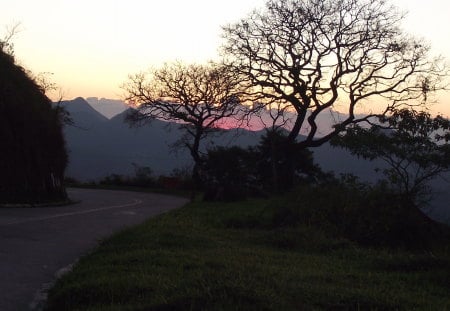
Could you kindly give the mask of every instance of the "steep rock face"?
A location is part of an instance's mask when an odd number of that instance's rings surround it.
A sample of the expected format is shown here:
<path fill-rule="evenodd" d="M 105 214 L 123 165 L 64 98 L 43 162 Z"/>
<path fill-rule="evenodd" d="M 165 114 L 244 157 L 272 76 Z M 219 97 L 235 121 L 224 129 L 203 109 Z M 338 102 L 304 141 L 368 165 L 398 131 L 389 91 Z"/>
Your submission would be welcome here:
<path fill-rule="evenodd" d="M 0 157 L 0 203 L 36 203 L 66 198 L 65 190 L 63 185 L 64 171 L 67 164 L 67 158 L 63 133 L 58 108 L 53 107 L 50 101 L 35 82 L 27 75 L 23 69 L 15 64 L 12 57 L 0 50 L 0 142 L 1 146 Z"/>

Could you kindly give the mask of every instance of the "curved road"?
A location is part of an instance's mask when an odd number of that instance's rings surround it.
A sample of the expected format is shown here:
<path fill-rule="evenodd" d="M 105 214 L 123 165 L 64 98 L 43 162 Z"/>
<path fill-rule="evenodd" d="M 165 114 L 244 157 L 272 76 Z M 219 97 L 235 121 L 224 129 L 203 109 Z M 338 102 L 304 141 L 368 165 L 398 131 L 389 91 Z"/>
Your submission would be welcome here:
<path fill-rule="evenodd" d="M 55 279 L 57 273 L 74 262 L 78 258 L 97 245 L 100 240 L 125 227 L 142 222 L 150 217 L 181 206 L 188 201 L 181 198 L 155 194 L 120 191 L 77 189 L 68 189 L 69 197 L 73 200 L 81 200 L 81 203 L 60 207 L 18 208 L 0 208 L 0 310 L 4 311 L 15 310 L 31 310 L 36 308 L 45 295 L 45 291 Z"/>

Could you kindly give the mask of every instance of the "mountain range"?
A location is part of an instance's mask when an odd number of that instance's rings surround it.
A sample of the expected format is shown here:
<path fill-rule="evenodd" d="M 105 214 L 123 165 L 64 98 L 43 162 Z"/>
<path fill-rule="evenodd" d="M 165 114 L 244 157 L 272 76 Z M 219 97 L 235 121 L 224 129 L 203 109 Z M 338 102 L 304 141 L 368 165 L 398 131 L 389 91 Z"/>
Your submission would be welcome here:
<path fill-rule="evenodd" d="M 81 181 L 96 180 L 111 174 L 133 175 L 135 166 L 146 166 L 151 168 L 155 175 L 168 174 L 175 169 L 183 168 L 191 165 L 190 155 L 185 150 L 173 147 L 182 135 L 177 124 L 161 121 L 156 119 L 141 127 L 132 127 L 123 120 L 129 110 L 125 110 L 109 119 L 97 111 L 84 98 L 77 98 L 71 101 L 65 101 L 61 103 L 70 114 L 74 125 L 64 127 L 69 155 L 69 166 L 67 170 L 67 175 Z M 237 129 L 225 130 L 224 134 L 205 141 L 205 148 L 215 145 L 228 146 L 236 144 L 243 146 L 250 145 L 257 142 L 262 132 L 253 132 Z"/>
<path fill-rule="evenodd" d="M 185 149 L 173 147 L 182 135 L 178 124 L 162 121 L 156 119 L 141 127 L 131 127 L 124 120 L 128 110 L 120 101 L 90 98 L 91 104 L 81 97 L 70 101 L 64 101 L 60 104 L 69 112 L 74 124 L 64 128 L 69 155 L 69 164 L 66 175 L 81 181 L 97 180 L 112 174 L 129 175 L 134 175 L 136 167 L 149 167 L 155 175 L 168 175 L 175 169 L 189 168 L 192 164 L 190 156 Z M 313 149 L 315 162 L 325 171 L 333 171 L 338 174 L 343 173 L 351 173 L 357 175 L 363 180 L 373 182 L 382 176 L 374 172 L 375 168 L 383 166 L 381 162 L 368 161 L 357 158 L 345 150 L 332 147 L 328 143 Z M 203 150 L 215 146 L 247 146 L 257 144 L 265 130 L 252 131 L 243 129 L 225 129 L 222 134 L 205 140 Z M 443 211 L 450 220 L 450 193 L 449 184 L 439 180 L 434 183 L 434 189 L 438 194 L 432 203 L 440 216 Z M 323 127 L 332 126 L 325 120 L 320 120 Z M 107 107 L 109 101 L 112 107 Z"/>

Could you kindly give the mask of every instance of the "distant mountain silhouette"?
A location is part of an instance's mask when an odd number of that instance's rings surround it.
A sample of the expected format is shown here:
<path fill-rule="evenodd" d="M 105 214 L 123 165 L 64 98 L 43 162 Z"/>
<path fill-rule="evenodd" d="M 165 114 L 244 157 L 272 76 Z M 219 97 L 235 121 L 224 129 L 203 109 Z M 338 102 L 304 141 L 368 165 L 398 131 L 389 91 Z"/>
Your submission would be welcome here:
<path fill-rule="evenodd" d="M 121 100 L 115 99 L 110 99 L 93 97 L 89 97 L 85 99 L 93 108 L 102 114 L 109 119 L 110 119 L 118 114 L 122 113 L 123 111 L 127 109 L 127 105 Z"/>
<path fill-rule="evenodd" d="M 108 120 L 104 115 L 100 113 L 91 106 L 84 98 L 78 97 L 73 100 L 69 101 L 62 101 L 61 106 L 65 108 L 70 114 L 75 123 L 74 125 L 81 128 L 89 129 L 98 125 Z"/>
<path fill-rule="evenodd" d="M 122 100 L 93 97 L 87 97 L 85 100 L 90 106 L 109 119 L 124 112 L 128 107 Z M 337 122 L 344 120 L 347 116 L 346 114 L 330 110 L 326 110 L 317 116 L 316 121 L 319 128 L 319 132 L 323 134 L 329 132 Z M 248 129 L 255 131 L 261 130 L 272 124 L 272 120 L 270 116 L 270 111 L 264 109 L 259 112 L 259 117 L 253 117 L 247 125 Z M 286 122 L 286 127 L 288 128 L 293 125 L 296 115 L 296 114 L 288 111 L 284 113 L 286 117 L 291 119 L 291 122 Z M 231 124 L 236 124 L 236 120 L 230 117 L 231 118 L 225 118 L 224 125 L 226 127 L 232 127 Z M 308 133 L 308 125 L 305 125 L 300 134 L 304 134 Z M 354 118 L 359 118 L 365 116 L 356 114 Z M 272 115 L 276 115 L 275 111 Z"/>
<path fill-rule="evenodd" d="M 69 156 L 69 164 L 66 175 L 82 181 L 96 180 L 111 174 L 134 175 L 134 165 L 150 167 L 156 175 L 168 174 L 177 168 L 191 167 L 192 163 L 190 156 L 185 149 L 172 147 L 181 136 L 178 124 L 155 120 L 142 127 L 132 127 L 123 121 L 129 110 L 122 112 L 109 119 L 104 116 L 94 109 L 83 98 L 77 98 L 71 101 L 63 102 L 63 105 L 70 114 L 76 126 L 66 126 L 65 131 Z M 383 168 L 383 162 L 370 161 L 359 159 L 343 149 L 335 148 L 327 144 L 320 147 L 312 149 L 316 163 L 320 165 L 324 171 L 333 171 L 338 174 L 343 173 L 351 173 L 357 175 L 363 180 L 373 182 L 381 177 L 381 173 L 374 172 L 376 167 Z M 257 144 L 265 130 L 251 131 L 240 129 L 223 130 L 224 134 L 211 137 L 202 144 L 204 149 L 216 146 L 247 146 Z M 440 192 L 432 204 L 439 207 L 436 215 L 446 215 L 438 218 L 446 217 L 450 219 L 450 193 L 449 185 L 441 182 L 436 182 L 436 190 Z"/>
<path fill-rule="evenodd" d="M 98 179 L 110 174 L 133 174 L 133 163 L 140 166 L 149 166 L 157 174 L 169 174 L 173 169 L 188 166 L 192 163 L 188 151 L 173 146 L 181 136 L 178 125 L 156 119 L 141 127 L 132 127 L 123 121 L 129 110 L 122 112 L 109 119 L 101 114 L 82 98 L 78 98 L 61 103 L 71 115 L 75 126 L 67 126 L 65 130 L 70 156 L 70 162 L 67 175 L 81 180 Z M 316 162 L 325 170 L 340 173 L 349 172 L 360 175 L 364 180 L 375 180 L 374 163 L 356 158 L 343 149 L 337 149 L 326 144 L 322 147 L 313 149 Z M 204 141 L 204 148 L 209 148 L 215 146 L 229 146 L 233 145 L 246 146 L 257 144 L 264 130 L 254 131 L 239 129 L 228 129 L 221 135 L 215 135 Z"/>
<path fill-rule="evenodd" d="M 127 110 L 115 116 L 109 120 L 94 109 L 85 100 L 77 98 L 72 101 L 66 101 L 62 103 L 73 119 L 74 126 L 66 126 L 65 131 L 69 155 L 69 166 L 66 175 L 82 181 L 96 180 L 111 174 L 134 175 L 134 164 L 140 166 L 148 166 L 157 174 L 169 174 L 173 169 L 185 167 L 191 165 L 190 156 L 186 150 L 172 147 L 182 135 L 177 124 L 154 119 L 143 127 L 132 127 L 123 121 L 128 111 Z M 228 131 L 223 135 L 218 136 L 204 142 L 205 148 L 217 145 L 223 146 L 236 144 L 244 146 L 256 143 L 261 133 L 234 129 Z"/>

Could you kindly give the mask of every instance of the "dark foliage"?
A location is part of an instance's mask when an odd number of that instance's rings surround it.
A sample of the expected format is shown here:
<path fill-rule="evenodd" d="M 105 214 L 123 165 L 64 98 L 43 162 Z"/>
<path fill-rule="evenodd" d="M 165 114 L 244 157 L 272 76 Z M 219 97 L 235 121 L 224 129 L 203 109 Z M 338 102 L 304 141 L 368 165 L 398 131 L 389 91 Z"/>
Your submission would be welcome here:
<path fill-rule="evenodd" d="M 249 195 L 256 195 L 285 192 L 292 188 L 295 184 L 303 180 L 313 181 L 315 175 L 320 174 L 320 169 L 313 162 L 312 152 L 289 140 L 283 132 L 275 130 L 269 130 L 262 138 L 260 142 L 256 147 L 244 148 L 234 146 L 229 148 L 219 147 L 209 151 L 204 161 L 204 174 L 206 193 L 205 200 L 235 200 L 244 198 Z"/>
<path fill-rule="evenodd" d="M 61 115 L 59 109 L 55 108 L 36 83 L 25 73 L 24 69 L 16 65 L 12 57 L 0 50 L 0 141 L 2 146 L 0 154 L 0 203 L 39 203 L 48 201 L 66 199 L 66 194 L 63 184 L 65 168 L 67 164 L 67 157 L 64 139 L 62 132 Z"/>
<path fill-rule="evenodd" d="M 70 177 L 65 177 L 65 184 L 68 186 L 94 188 L 101 187 L 99 188 L 120 189 L 141 190 L 150 189 L 154 190 L 183 191 L 189 191 L 193 189 L 193 184 L 190 173 L 189 168 L 175 169 L 169 176 L 163 175 L 155 175 L 150 167 L 146 166 L 140 166 L 133 163 L 135 170 L 134 175 L 124 175 L 115 173 L 108 175 L 97 181 L 82 182 Z"/>
<path fill-rule="evenodd" d="M 257 154 L 251 149 L 246 149 L 235 146 L 230 148 L 220 147 L 208 151 L 204 164 L 204 185 L 205 191 L 204 200 L 211 200 L 231 201 L 245 198 L 250 192 L 257 191 L 259 187 L 257 183 L 257 172 L 255 166 L 257 159 Z"/>
<path fill-rule="evenodd" d="M 420 205 L 426 203 L 429 196 L 428 182 L 450 169 L 450 121 L 440 116 L 433 117 L 427 112 L 420 112 L 409 109 L 392 110 L 391 115 L 379 117 L 379 123 L 367 128 L 356 126 L 347 129 L 344 135 L 334 138 L 331 142 L 335 145 L 348 150 L 353 154 L 368 160 L 380 159 L 387 164 L 387 168 L 383 170 L 386 179 L 392 189 L 415 204 Z"/>
<path fill-rule="evenodd" d="M 99 185 L 113 186 L 124 187 L 156 187 L 157 183 L 156 179 L 153 175 L 153 173 L 150 167 L 143 166 L 139 166 L 133 163 L 134 168 L 135 172 L 134 176 L 126 176 L 118 174 L 112 174 L 105 177 L 99 181 Z"/>
<path fill-rule="evenodd" d="M 428 249 L 439 243 L 448 243 L 450 236 L 449 228 L 430 219 L 419 209 L 414 206 L 402 196 L 390 190 L 384 182 L 373 186 L 360 182 L 353 176 L 349 175 L 324 184 L 298 187 L 295 192 L 289 195 L 280 208 L 280 212 L 276 215 L 278 223 L 283 224 L 283 219 L 289 224 L 293 218 L 298 223 L 303 223 L 307 225 L 320 228 L 332 236 L 341 236 L 365 246 L 416 249 Z"/>
<path fill-rule="evenodd" d="M 274 192 L 283 192 L 292 188 L 294 184 L 302 180 L 311 180 L 311 178 L 320 172 L 320 168 L 314 164 L 313 157 L 313 153 L 296 142 L 289 140 L 287 135 L 283 130 L 275 129 L 269 129 L 264 136 L 262 136 L 261 140 L 255 151 L 258 157 L 257 166 L 257 170 L 259 177 L 259 182 L 263 184 L 265 189 Z"/>

